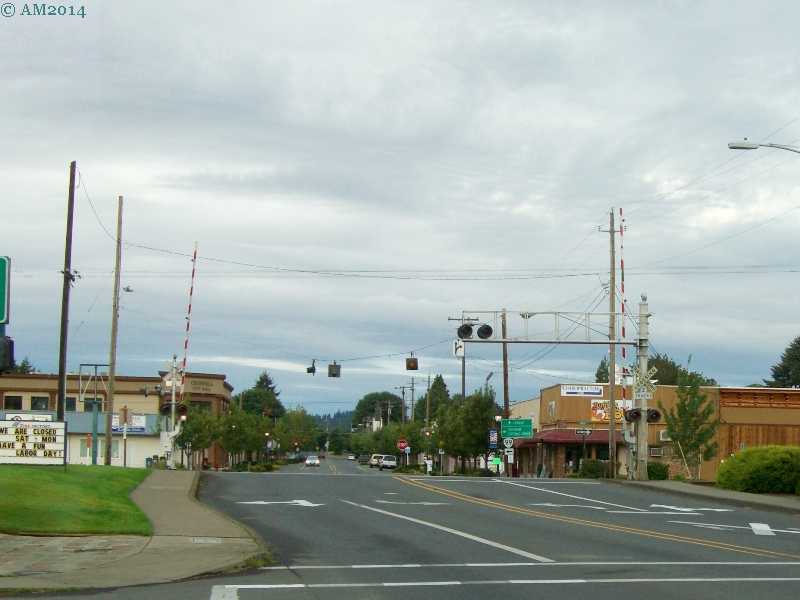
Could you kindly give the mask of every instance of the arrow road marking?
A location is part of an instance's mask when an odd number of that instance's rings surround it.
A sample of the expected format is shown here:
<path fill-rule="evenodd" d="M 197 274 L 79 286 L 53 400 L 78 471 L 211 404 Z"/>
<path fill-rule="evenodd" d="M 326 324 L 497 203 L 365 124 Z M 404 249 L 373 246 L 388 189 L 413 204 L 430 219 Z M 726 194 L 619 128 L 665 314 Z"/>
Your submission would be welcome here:
<path fill-rule="evenodd" d="M 257 501 L 247 501 L 237 502 L 237 504 L 256 505 L 261 505 L 284 504 L 307 507 L 314 507 L 323 506 L 326 504 L 317 504 L 304 500 L 276 501 L 263 501 L 259 500 Z"/>
<path fill-rule="evenodd" d="M 672 523 L 691 525 L 696 527 L 720 530 L 728 530 L 739 529 L 750 530 L 756 535 L 775 535 L 775 533 L 781 533 L 800 534 L 800 530 L 786 529 L 773 529 L 768 524 L 760 523 L 748 523 L 748 526 L 741 526 L 725 524 L 712 524 L 684 521 L 668 521 Z"/>
<path fill-rule="evenodd" d="M 646 509 L 641 509 L 634 507 L 608 502 L 591 498 L 583 497 L 553 490 L 506 481 L 501 479 L 493 478 L 492 481 L 505 484 L 534 490 L 558 495 L 609 506 L 625 509 L 639 511 L 643 511 Z"/>
<path fill-rule="evenodd" d="M 664 508 L 673 511 L 690 513 L 691 512 L 705 511 L 718 512 L 733 512 L 733 509 L 705 508 L 695 508 L 679 507 L 670 505 L 656 504 L 650 504 L 651 508 Z"/>
<path fill-rule="evenodd" d="M 749 523 L 749 525 L 755 535 L 763 535 L 774 536 L 775 534 L 768 524 L 762 523 Z"/>
<path fill-rule="evenodd" d="M 417 502 L 409 502 L 397 501 L 383 500 L 375 500 L 375 502 L 383 504 L 402 505 L 412 505 L 435 506 L 447 505 L 450 503 L 438 502 L 421 501 Z"/>

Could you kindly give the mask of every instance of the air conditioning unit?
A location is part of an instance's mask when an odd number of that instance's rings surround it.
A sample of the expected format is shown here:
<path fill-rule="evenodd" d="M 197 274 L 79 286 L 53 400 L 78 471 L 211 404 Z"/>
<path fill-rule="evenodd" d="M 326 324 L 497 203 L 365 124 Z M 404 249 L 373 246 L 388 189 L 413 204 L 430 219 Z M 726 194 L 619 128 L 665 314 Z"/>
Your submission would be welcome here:
<path fill-rule="evenodd" d="M 662 442 L 667 442 L 671 441 L 671 438 L 670 438 L 666 429 L 659 431 L 659 440 Z"/>
<path fill-rule="evenodd" d="M 661 447 L 650 447 L 649 450 L 649 455 L 652 457 L 660 457 L 664 454 Z"/>

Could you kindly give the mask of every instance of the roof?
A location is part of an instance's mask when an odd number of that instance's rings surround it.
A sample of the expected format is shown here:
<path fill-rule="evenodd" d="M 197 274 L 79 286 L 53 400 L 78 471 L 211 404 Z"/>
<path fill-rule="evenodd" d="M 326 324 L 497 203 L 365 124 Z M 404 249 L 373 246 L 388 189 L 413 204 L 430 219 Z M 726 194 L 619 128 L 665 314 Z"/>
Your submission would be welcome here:
<path fill-rule="evenodd" d="M 537 432 L 531 439 L 515 439 L 514 447 L 519 448 L 530 447 L 540 443 L 555 444 L 581 444 L 585 442 L 588 444 L 595 444 L 608 443 L 609 433 L 607 429 L 593 429 L 590 435 L 585 437 L 577 435 L 575 429 L 550 429 Z M 617 444 L 623 444 L 624 440 L 621 431 L 617 430 L 616 435 Z"/>

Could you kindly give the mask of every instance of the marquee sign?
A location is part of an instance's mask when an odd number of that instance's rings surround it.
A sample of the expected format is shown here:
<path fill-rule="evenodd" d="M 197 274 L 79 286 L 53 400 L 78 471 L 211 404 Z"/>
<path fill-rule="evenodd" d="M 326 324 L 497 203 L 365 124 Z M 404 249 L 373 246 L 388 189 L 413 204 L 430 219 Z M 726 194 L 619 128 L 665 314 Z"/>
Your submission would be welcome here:
<path fill-rule="evenodd" d="M 0 464 L 66 465 L 66 422 L 56 422 L 0 420 Z"/>

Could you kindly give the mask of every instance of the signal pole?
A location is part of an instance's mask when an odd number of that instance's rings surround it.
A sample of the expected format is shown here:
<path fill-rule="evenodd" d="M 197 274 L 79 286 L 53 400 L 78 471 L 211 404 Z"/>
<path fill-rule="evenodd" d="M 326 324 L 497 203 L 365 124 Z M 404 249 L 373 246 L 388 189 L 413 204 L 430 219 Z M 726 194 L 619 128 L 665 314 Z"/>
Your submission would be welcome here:
<path fill-rule="evenodd" d="M 121 254 L 122 218 L 123 204 L 123 196 L 118 196 L 118 203 L 116 246 L 112 311 L 112 319 L 109 363 L 108 386 L 108 393 L 106 405 L 106 419 L 105 452 L 104 465 L 111 465 L 112 443 L 112 418 L 114 407 L 115 379 L 119 310 L 120 282 Z"/>
<path fill-rule="evenodd" d="M 609 314 L 609 364 L 609 477 L 613 479 L 616 475 L 616 404 L 615 400 L 616 372 L 616 323 L 615 315 L 616 299 L 615 256 L 615 233 L 614 212 L 613 207 L 609 214 L 610 256 Z"/>
<path fill-rule="evenodd" d="M 636 472 L 638 481 L 648 481 L 647 465 L 648 453 L 648 422 L 647 417 L 648 403 L 647 394 L 640 392 L 638 406 L 642 413 L 637 428 L 637 468 Z M 638 366 L 640 377 L 648 378 L 649 326 L 649 309 L 646 295 L 642 293 L 639 311 Z"/>
<path fill-rule="evenodd" d="M 71 263 L 73 228 L 76 161 L 71 161 L 69 169 L 69 180 L 65 252 L 63 274 L 60 333 L 58 386 L 57 399 L 57 421 L 64 421 L 65 400 L 66 392 L 66 370 L 70 291 L 74 276 L 71 269 Z"/>

